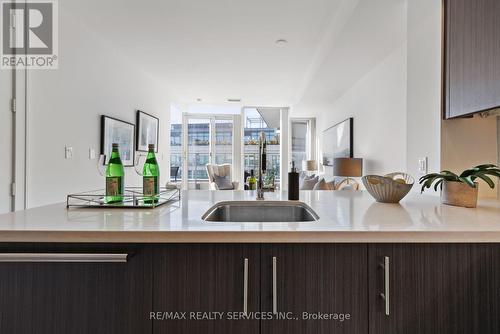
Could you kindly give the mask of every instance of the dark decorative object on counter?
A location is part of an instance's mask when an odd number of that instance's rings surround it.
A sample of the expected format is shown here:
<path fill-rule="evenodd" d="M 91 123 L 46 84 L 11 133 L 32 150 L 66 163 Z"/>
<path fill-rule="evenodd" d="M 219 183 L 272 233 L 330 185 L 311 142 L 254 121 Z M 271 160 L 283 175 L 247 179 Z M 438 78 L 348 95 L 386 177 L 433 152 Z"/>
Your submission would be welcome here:
<path fill-rule="evenodd" d="M 139 110 L 138 109 L 136 119 L 137 132 L 136 143 L 136 147 L 137 151 L 148 152 L 148 144 L 155 144 L 155 152 L 158 153 L 159 135 L 159 119 L 153 116 Z"/>
<path fill-rule="evenodd" d="M 292 166 L 291 170 L 288 174 L 288 200 L 299 200 L 299 174 L 296 169 L 294 162 L 292 162 Z"/>
<path fill-rule="evenodd" d="M 497 165 L 491 164 L 484 164 L 465 170 L 459 175 L 449 171 L 445 170 L 439 173 L 430 173 L 420 178 L 419 183 L 422 184 L 421 192 L 430 187 L 434 184 L 434 190 L 437 191 L 441 186 L 441 202 L 445 204 L 470 208 L 475 208 L 477 205 L 478 191 L 479 183 L 475 180 L 481 179 L 493 189 L 496 185 L 489 176 L 500 177 L 500 169 Z"/>

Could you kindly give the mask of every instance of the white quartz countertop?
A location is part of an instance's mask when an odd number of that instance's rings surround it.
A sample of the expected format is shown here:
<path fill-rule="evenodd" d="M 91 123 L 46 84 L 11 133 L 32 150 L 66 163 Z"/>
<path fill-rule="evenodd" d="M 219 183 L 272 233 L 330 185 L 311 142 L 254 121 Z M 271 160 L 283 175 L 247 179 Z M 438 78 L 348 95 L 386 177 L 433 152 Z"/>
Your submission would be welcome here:
<path fill-rule="evenodd" d="M 300 193 L 300 200 L 313 208 L 320 217 L 319 221 L 294 223 L 224 223 L 204 222 L 201 217 L 205 211 L 218 202 L 230 200 L 255 200 L 254 191 L 184 191 L 180 202 L 154 209 L 67 209 L 64 203 L 46 206 L 0 215 L 0 242 L 113 242 L 164 243 L 245 242 L 254 243 L 317 242 L 500 242 L 500 200 L 481 200 L 477 209 L 469 209 L 442 205 L 437 196 L 410 194 L 398 204 L 377 203 L 366 191 L 305 191 Z M 287 193 L 265 193 L 266 200 L 287 200 Z"/>

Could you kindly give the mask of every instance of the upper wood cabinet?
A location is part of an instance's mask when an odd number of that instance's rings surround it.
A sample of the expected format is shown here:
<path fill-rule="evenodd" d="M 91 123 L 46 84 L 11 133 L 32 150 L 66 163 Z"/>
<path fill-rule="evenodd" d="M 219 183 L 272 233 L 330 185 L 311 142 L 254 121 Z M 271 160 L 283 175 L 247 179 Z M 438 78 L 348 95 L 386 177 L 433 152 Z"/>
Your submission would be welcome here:
<path fill-rule="evenodd" d="M 500 19 L 500 0 L 444 0 L 444 33 L 443 98 L 444 118 L 451 118 L 469 115 L 473 113 L 500 107 Z"/>

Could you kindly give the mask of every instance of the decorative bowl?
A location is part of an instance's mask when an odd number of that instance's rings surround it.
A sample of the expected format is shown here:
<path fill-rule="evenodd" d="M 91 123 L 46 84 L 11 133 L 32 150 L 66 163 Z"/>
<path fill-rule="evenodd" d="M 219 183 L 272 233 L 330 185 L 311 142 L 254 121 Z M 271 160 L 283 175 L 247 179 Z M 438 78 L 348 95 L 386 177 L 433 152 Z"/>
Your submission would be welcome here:
<path fill-rule="evenodd" d="M 414 184 L 414 180 L 412 176 L 408 174 L 400 172 L 394 172 L 396 173 L 391 173 L 384 176 L 374 175 L 367 175 L 362 177 L 362 181 L 367 191 L 374 197 L 377 202 L 386 203 L 397 203 L 409 193 Z"/>

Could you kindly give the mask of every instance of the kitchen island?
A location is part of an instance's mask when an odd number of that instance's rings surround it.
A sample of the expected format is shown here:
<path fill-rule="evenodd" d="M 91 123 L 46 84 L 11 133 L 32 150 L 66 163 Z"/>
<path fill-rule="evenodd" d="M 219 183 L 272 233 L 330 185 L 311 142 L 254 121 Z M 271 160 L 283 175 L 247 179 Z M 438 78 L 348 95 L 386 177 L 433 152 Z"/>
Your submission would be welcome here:
<path fill-rule="evenodd" d="M 398 204 L 377 203 L 366 191 L 303 191 L 300 196 L 301 201 L 309 205 L 319 215 L 319 220 L 310 222 L 270 223 L 205 222 L 200 217 L 217 202 L 255 200 L 255 193 L 251 191 L 183 191 L 180 202 L 154 209 L 67 209 L 64 203 L 51 205 L 8 214 L 0 215 L 0 242 L 117 242 L 140 243 L 218 243 L 237 242 L 256 243 L 370 242 L 500 242 L 500 200 L 482 200 L 477 209 L 471 209 L 442 205 L 437 196 L 410 194 Z M 287 200 L 287 192 L 265 193 L 266 200 Z"/>
<path fill-rule="evenodd" d="M 316 334 L 329 333 L 367 334 L 410 333 L 456 333 L 500 333 L 500 201 L 481 201 L 477 210 L 440 205 L 438 196 L 411 194 L 399 204 L 378 204 L 365 192 L 335 191 L 301 192 L 301 200 L 317 213 L 319 220 L 309 222 L 269 222 L 263 223 L 205 222 L 200 218 L 212 206 L 222 201 L 254 201 L 255 193 L 240 191 L 190 191 L 182 193 L 182 201 L 152 210 L 122 209 L 66 209 L 65 204 L 56 204 L 0 216 L 0 333 L 32 334 L 83 333 L 103 334 L 170 333 Z M 265 193 L 266 200 L 286 200 L 286 193 Z"/>

